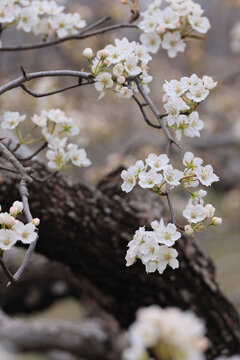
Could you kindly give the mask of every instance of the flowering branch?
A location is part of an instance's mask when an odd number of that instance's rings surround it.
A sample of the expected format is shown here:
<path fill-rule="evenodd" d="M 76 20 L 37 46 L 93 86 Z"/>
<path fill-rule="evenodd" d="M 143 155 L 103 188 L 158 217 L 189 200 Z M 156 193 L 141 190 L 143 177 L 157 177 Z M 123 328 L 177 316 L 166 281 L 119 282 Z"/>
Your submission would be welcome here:
<path fill-rule="evenodd" d="M 167 138 L 170 142 L 175 144 L 178 148 L 180 148 L 179 144 L 176 142 L 172 136 L 169 131 L 166 127 L 162 119 L 163 116 L 161 115 L 149 96 L 144 90 L 143 86 L 139 77 L 136 77 L 135 82 L 140 93 L 152 111 L 159 123 L 165 134 Z"/>

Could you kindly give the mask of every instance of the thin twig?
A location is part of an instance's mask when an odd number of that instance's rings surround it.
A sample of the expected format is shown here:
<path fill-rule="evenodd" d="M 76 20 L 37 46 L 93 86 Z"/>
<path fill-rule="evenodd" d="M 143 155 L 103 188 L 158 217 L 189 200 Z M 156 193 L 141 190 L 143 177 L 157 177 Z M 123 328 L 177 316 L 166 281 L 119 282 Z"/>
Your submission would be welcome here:
<path fill-rule="evenodd" d="M 176 224 L 176 219 L 172 203 L 170 192 L 170 184 L 166 183 L 166 194 L 169 208 L 171 216 L 172 222 L 174 224 Z M 167 153 L 168 158 L 170 159 L 170 155 L 171 145 L 172 144 L 171 140 L 168 140 L 166 153 Z"/>
<path fill-rule="evenodd" d="M 7 171 L 13 173 L 18 173 L 18 171 L 11 169 L 1 166 L 0 165 L 0 170 Z"/>
<path fill-rule="evenodd" d="M 47 142 L 44 142 L 40 148 L 39 148 L 32 154 L 27 157 L 23 158 L 19 158 L 18 156 L 18 160 L 22 161 L 26 161 L 30 160 L 38 154 L 44 149 L 47 147 Z"/>
<path fill-rule="evenodd" d="M 66 41 L 75 40 L 80 40 L 108 32 L 114 30 L 124 28 L 134 28 L 138 29 L 138 25 L 134 24 L 126 23 L 122 23 L 124 24 L 119 24 L 111 25 L 92 31 L 85 33 L 84 30 L 78 34 L 65 37 L 55 40 L 44 42 L 37 43 L 33 44 L 23 45 L 16 46 L 16 45 L 12 46 L 0 47 L 0 52 L 21 51 L 31 50 L 43 48 L 55 45 L 66 42 Z"/>
<path fill-rule="evenodd" d="M 148 125 L 154 128 L 160 129 L 161 127 L 161 125 L 156 125 L 154 124 L 148 119 L 145 111 L 144 108 L 147 104 L 145 104 L 141 103 L 135 95 L 132 96 L 132 97 L 138 105 L 145 121 Z"/>
<path fill-rule="evenodd" d="M 82 86 L 91 84 L 93 81 L 92 82 L 80 83 L 73 85 L 65 87 L 60 89 L 45 93 L 37 93 L 33 91 L 26 86 L 24 84 L 20 85 L 22 89 L 30 95 L 36 98 L 39 98 L 53 95 L 59 93 L 64 92 L 68 90 Z"/>
<path fill-rule="evenodd" d="M 24 208 L 24 213 L 26 218 L 29 223 L 32 221 L 32 215 L 29 206 L 28 198 L 29 194 L 28 193 L 27 184 L 26 180 L 22 178 L 20 182 L 20 186 L 19 190 L 23 204 Z M 35 241 L 30 244 L 28 248 L 23 261 L 16 273 L 15 272 L 14 277 L 15 281 L 18 281 L 24 271 L 28 265 L 31 259 L 31 257 L 35 249 L 38 240 L 38 236 Z M 9 282 L 7 286 L 12 285 Z"/>
<path fill-rule="evenodd" d="M 31 176 L 32 179 L 37 182 L 45 182 L 54 177 L 58 175 L 59 173 L 58 171 L 54 171 L 54 172 L 46 176 L 45 178 L 41 178 L 35 177 L 32 175 Z"/>
<path fill-rule="evenodd" d="M 180 147 L 178 143 L 177 143 L 171 135 L 169 131 L 165 125 L 162 119 L 162 115 L 161 115 L 149 96 L 148 95 L 144 90 L 142 83 L 141 85 L 141 81 L 138 76 L 137 78 L 136 76 L 135 80 L 137 87 L 140 93 L 152 111 L 156 118 L 160 124 L 168 140 L 175 144 L 179 149 Z"/>
<path fill-rule="evenodd" d="M 15 283 L 15 281 L 14 277 L 10 271 L 9 270 L 2 257 L 2 253 L 0 256 L 0 264 L 4 272 L 10 281 L 11 284 Z"/>

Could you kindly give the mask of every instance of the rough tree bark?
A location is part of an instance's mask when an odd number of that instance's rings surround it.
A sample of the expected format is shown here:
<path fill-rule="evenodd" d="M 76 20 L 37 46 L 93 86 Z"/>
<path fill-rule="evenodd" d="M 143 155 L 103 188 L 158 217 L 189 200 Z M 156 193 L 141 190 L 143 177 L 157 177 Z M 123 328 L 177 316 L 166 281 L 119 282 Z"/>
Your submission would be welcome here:
<path fill-rule="evenodd" d="M 41 217 L 40 240 L 36 250 L 51 259 L 57 260 L 69 266 L 77 278 L 82 292 L 87 293 L 118 320 L 122 327 L 127 327 L 133 321 L 136 311 L 139 307 L 155 304 L 162 306 L 175 306 L 185 309 L 191 309 L 205 320 L 210 344 L 207 356 L 211 359 L 220 354 L 234 354 L 240 352 L 240 324 L 238 314 L 221 292 L 214 278 L 214 268 L 210 259 L 202 252 L 194 239 L 183 237 L 176 246 L 179 253 L 180 268 L 176 270 L 167 269 L 163 275 L 155 274 L 147 274 L 141 264 L 136 264 L 127 269 L 125 265 L 125 256 L 127 243 L 138 227 L 144 225 L 148 226 L 153 219 L 158 219 L 166 214 L 163 205 L 156 195 L 138 188 L 129 194 L 121 193 L 120 168 L 100 182 L 97 188 L 93 189 L 81 184 L 72 184 L 60 177 L 43 184 L 34 182 L 29 189 L 30 195 L 30 203 L 34 216 Z M 9 205 L 18 198 L 18 183 L 15 175 L 6 174 L 1 180 L 0 204 L 4 207 Z M 39 172 L 42 177 L 45 173 L 45 169 L 39 165 Z"/>

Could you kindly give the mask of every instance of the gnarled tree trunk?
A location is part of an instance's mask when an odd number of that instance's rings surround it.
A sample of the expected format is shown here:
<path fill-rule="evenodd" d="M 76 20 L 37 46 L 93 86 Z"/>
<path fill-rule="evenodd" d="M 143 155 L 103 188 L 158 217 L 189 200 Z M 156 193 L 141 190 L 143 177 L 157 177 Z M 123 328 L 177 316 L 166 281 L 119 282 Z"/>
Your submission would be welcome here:
<path fill-rule="evenodd" d="M 75 275 L 82 292 L 90 296 L 107 311 L 112 314 L 123 327 L 128 327 L 134 318 L 136 310 L 140 307 L 155 304 L 162 306 L 175 306 L 185 309 L 190 309 L 206 321 L 207 335 L 211 343 L 208 354 L 211 359 L 220 354 L 232 354 L 240 352 L 240 324 L 238 315 L 233 307 L 222 294 L 214 278 L 214 268 L 212 262 L 200 249 L 194 239 L 182 237 L 178 242 L 176 247 L 179 253 L 180 268 L 176 270 L 167 269 L 163 275 L 146 273 L 143 266 L 139 263 L 127 268 L 125 264 L 125 256 L 128 242 L 138 227 L 144 225 L 148 226 L 152 220 L 161 218 L 165 214 L 163 205 L 155 195 L 139 188 L 128 194 L 123 193 L 120 188 L 120 168 L 103 180 L 95 190 L 80 184 L 72 185 L 60 177 L 43 184 L 34 182 L 29 189 L 30 197 L 30 203 L 33 214 L 41 219 L 40 236 L 37 251 L 51 259 L 59 261 L 69 266 Z M 9 204 L 18 198 L 18 183 L 16 177 L 7 175 L 6 178 L 2 178 L 0 200 L 3 207 Z M 44 177 L 45 169 L 40 166 L 39 173 Z"/>

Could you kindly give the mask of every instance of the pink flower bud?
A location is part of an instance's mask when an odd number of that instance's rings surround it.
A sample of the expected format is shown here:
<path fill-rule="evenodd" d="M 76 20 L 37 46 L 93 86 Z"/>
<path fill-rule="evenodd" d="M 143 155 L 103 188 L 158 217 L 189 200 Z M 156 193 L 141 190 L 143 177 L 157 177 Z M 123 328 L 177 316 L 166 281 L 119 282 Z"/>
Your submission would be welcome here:
<path fill-rule="evenodd" d="M 159 25 L 156 29 L 157 34 L 159 34 L 159 35 L 165 32 L 165 27 L 161 25 Z"/>
<path fill-rule="evenodd" d="M 93 57 L 93 52 L 91 48 L 85 48 L 83 52 L 83 56 L 84 56 L 89 59 Z"/>
<path fill-rule="evenodd" d="M 218 217 L 213 217 L 212 222 L 214 226 L 220 226 L 222 223 L 222 218 Z"/>
<path fill-rule="evenodd" d="M 107 58 L 109 56 L 109 52 L 105 49 L 101 49 L 103 50 L 100 50 L 98 54 L 99 54 L 100 58 L 103 59 Z"/>
<path fill-rule="evenodd" d="M 129 3 L 125 0 L 120 0 L 120 3 L 125 4 L 125 5 Z"/>
<path fill-rule="evenodd" d="M 33 225 L 37 227 L 40 223 L 40 219 L 39 218 L 36 218 L 32 219 L 32 221 Z"/>
<path fill-rule="evenodd" d="M 12 206 L 12 208 L 11 206 L 9 211 L 11 215 L 15 217 L 18 213 L 18 210 L 16 206 Z"/>
<path fill-rule="evenodd" d="M 124 76 L 120 76 L 117 78 L 117 82 L 120 84 L 126 83 L 125 82 L 126 80 Z"/>

